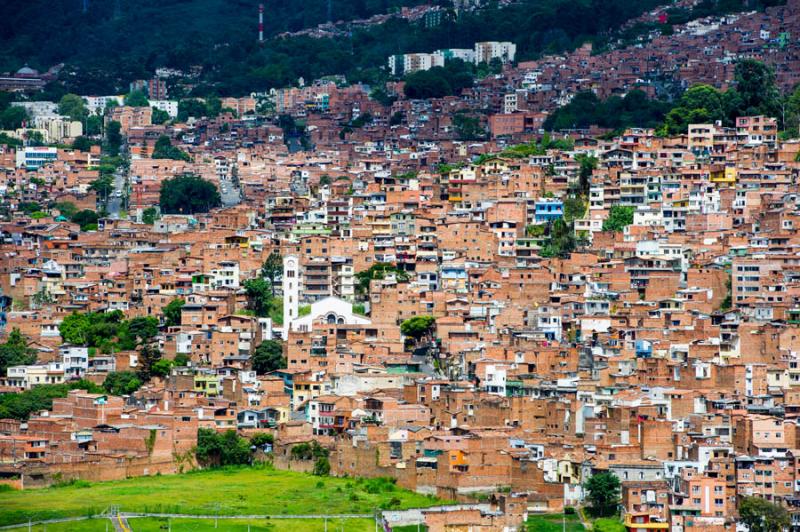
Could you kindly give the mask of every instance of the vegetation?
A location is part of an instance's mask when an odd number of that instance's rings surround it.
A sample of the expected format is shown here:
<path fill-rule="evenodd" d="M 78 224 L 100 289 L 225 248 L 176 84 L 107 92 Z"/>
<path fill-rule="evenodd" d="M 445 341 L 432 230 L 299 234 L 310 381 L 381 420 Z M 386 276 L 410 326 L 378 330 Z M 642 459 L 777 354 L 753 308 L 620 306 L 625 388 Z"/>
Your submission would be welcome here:
<path fill-rule="evenodd" d="M 153 225 L 158 217 L 158 210 L 154 207 L 148 207 L 142 211 L 142 223 L 149 225 Z"/>
<path fill-rule="evenodd" d="M 161 135 L 156 142 L 152 155 L 152 159 L 167 159 L 189 161 L 190 157 L 187 153 L 172 145 L 170 138 L 165 135 Z"/>
<path fill-rule="evenodd" d="M 198 432 L 198 441 L 195 453 L 199 465 L 215 467 L 237 465 L 246 465 L 252 463 L 252 455 L 249 441 L 238 435 L 236 431 L 229 430 L 221 434 L 212 429 L 200 428 Z"/>
<path fill-rule="evenodd" d="M 283 348 L 281 342 L 274 340 L 265 340 L 257 347 L 251 358 L 251 364 L 252 368 L 257 374 L 261 375 L 269 373 L 278 369 L 282 369 L 287 367 L 287 363 L 286 359 L 283 355 Z"/>
<path fill-rule="evenodd" d="M 98 348 L 104 353 L 110 353 L 114 351 L 135 349 L 139 345 L 145 344 L 158 334 L 158 319 L 151 317 L 139 317 L 124 321 L 124 314 L 117 310 L 112 312 L 82 313 L 74 312 L 64 318 L 59 327 L 60 334 L 65 343 Z"/>
<path fill-rule="evenodd" d="M 655 128 L 660 126 L 670 107 L 669 103 L 656 100 L 648 99 L 645 93 L 640 90 L 632 90 L 624 97 L 613 96 L 602 101 L 591 91 L 581 92 L 575 95 L 568 104 L 558 109 L 548 116 L 543 125 L 546 130 L 552 131 L 581 128 L 586 128 L 592 125 L 613 129 L 620 129 L 628 127 L 650 127 Z"/>
<path fill-rule="evenodd" d="M 385 279 L 387 275 L 394 275 L 398 282 L 407 282 L 409 279 L 408 273 L 389 263 L 376 263 L 366 270 L 361 272 L 356 273 L 356 289 L 359 294 L 365 295 L 369 293 L 369 285 L 372 280 Z"/>
<path fill-rule="evenodd" d="M 103 383 L 103 388 L 110 394 L 119 396 L 132 394 L 141 387 L 142 383 L 137 374 L 131 371 L 122 371 L 118 372 L 112 372 L 107 375 Z"/>
<path fill-rule="evenodd" d="M 430 334 L 435 325 L 435 320 L 434 316 L 423 315 L 410 318 L 402 322 L 400 328 L 402 334 L 412 338 L 417 341 Z"/>
<path fill-rule="evenodd" d="M 273 304 L 273 289 L 271 283 L 261 277 L 247 280 L 242 285 L 247 296 L 249 309 L 253 311 L 256 316 L 261 317 L 265 317 L 269 316 L 270 310 Z"/>
<path fill-rule="evenodd" d="M 262 265 L 261 270 L 261 276 L 269 281 L 273 297 L 275 294 L 275 285 L 282 276 L 283 270 L 283 261 L 279 252 L 272 251 Z"/>
<path fill-rule="evenodd" d="M 10 418 L 25 421 L 34 413 L 52 408 L 52 402 L 54 398 L 66 397 L 70 390 L 78 389 L 85 390 L 91 393 L 104 393 L 103 389 L 90 381 L 78 380 L 66 384 L 50 385 L 40 385 L 20 393 L 0 395 L 0 418 Z M 2 504 L 0 504 L 0 521 L 2 521 Z"/>
<path fill-rule="evenodd" d="M 615 205 L 611 207 L 608 217 L 604 220 L 602 228 L 605 231 L 619 232 L 629 225 L 633 224 L 634 207 L 628 206 Z"/>
<path fill-rule="evenodd" d="M 71 221 L 79 225 L 81 230 L 84 231 L 96 230 L 99 217 L 96 212 L 88 209 L 84 209 L 76 213 L 71 217 Z"/>
<path fill-rule="evenodd" d="M 418 99 L 439 98 L 450 95 L 459 95 L 462 89 L 473 86 L 472 66 L 458 59 L 447 61 L 444 67 L 434 67 L 426 71 L 418 71 L 408 75 L 405 79 L 404 92 L 407 98 Z"/>
<path fill-rule="evenodd" d="M 753 496 L 751 497 L 745 497 L 740 501 L 738 509 L 741 523 L 748 527 L 750 532 L 779 532 L 788 529 L 791 523 L 791 519 L 789 514 L 786 509 L 781 506 L 772 503 L 760 497 Z"/>
<path fill-rule="evenodd" d="M 563 217 L 544 224 L 544 232 L 545 240 L 539 252 L 540 257 L 567 257 L 577 246 L 577 241 L 574 234 L 574 225 L 565 221 Z"/>
<path fill-rule="evenodd" d="M 590 506 L 589 509 L 591 514 L 595 517 L 609 517 L 617 514 L 620 497 L 620 482 L 618 477 L 609 471 L 592 475 L 586 482 L 584 486 Z"/>
<path fill-rule="evenodd" d="M 184 174 L 164 181 L 161 186 L 159 201 L 162 213 L 171 214 L 191 214 L 207 212 L 212 209 L 221 205 L 221 198 L 216 186 L 196 175 L 190 174 Z"/>
<path fill-rule="evenodd" d="M 22 334 L 18 328 L 14 328 L 9 334 L 6 342 L 0 345 L 0 375 L 6 375 L 7 368 L 11 366 L 33 364 L 36 360 L 36 351 L 28 346 L 27 338 Z"/>
<path fill-rule="evenodd" d="M 132 79 L 147 79 L 157 67 L 168 67 L 187 71 L 196 64 L 204 67 L 193 95 L 240 95 L 293 84 L 301 77 L 309 81 L 330 74 L 345 74 L 350 81 L 380 82 L 383 75 L 379 68 L 391 54 L 470 46 L 476 41 L 509 40 L 517 43 L 519 60 L 534 58 L 543 52 L 556 52 L 578 46 L 588 39 L 601 43 L 612 37 L 614 29 L 658 4 L 658 0 L 589 0 L 580 3 L 569 0 L 525 0 L 504 7 L 493 1 L 479 11 L 448 14 L 438 26 L 396 18 L 376 26 L 356 27 L 350 37 L 316 39 L 309 37 L 273 38 L 278 32 L 300 30 L 327 20 L 327 0 L 291 0 L 274 4 L 265 20 L 268 43 L 259 47 L 252 32 L 240 31 L 252 23 L 253 9 L 230 9 L 226 0 L 199 0 L 195 2 L 143 0 L 135 4 L 93 1 L 85 15 L 72 0 L 32 0 L 19 7 L 0 4 L 0 17 L 8 29 L 0 34 L 0 65 L 5 71 L 20 68 L 26 61 L 40 70 L 64 61 L 62 82 L 70 92 L 85 94 L 120 93 Z M 403 5 L 418 5 L 422 0 L 337 2 L 335 18 L 341 20 L 370 16 Z M 45 42 L 35 37 L 44 34 L 54 36 Z M 172 94 L 181 96 L 178 86 Z M 49 92 L 63 89 L 48 87 Z"/>
<path fill-rule="evenodd" d="M 181 321 L 182 308 L 185 304 L 185 300 L 178 298 L 174 299 L 164 307 L 162 309 L 165 321 L 165 325 L 169 327 L 180 325 Z"/>
<path fill-rule="evenodd" d="M 323 479 L 307 474 L 276 470 L 266 467 L 233 467 L 192 472 L 187 474 L 143 477 L 125 480 L 43 489 L 6 492 L 0 496 L 0 526 L 42 519 L 84 515 L 101 512 L 107 508 L 110 500 L 119 506 L 121 511 L 177 512 L 196 515 L 214 513 L 222 515 L 259 514 L 372 513 L 374 508 L 384 506 L 393 498 L 398 500 L 397 508 L 426 507 L 443 501 L 397 488 L 391 491 L 370 492 L 368 480 L 327 477 Z M 268 486 L 271 496 L 264 497 L 264 486 Z"/>
<path fill-rule="evenodd" d="M 525 524 L 527 532 L 562 532 L 564 528 L 566 524 L 566 532 L 583 532 L 586 530 L 575 513 L 570 514 L 556 514 L 534 515 L 528 518 Z"/>

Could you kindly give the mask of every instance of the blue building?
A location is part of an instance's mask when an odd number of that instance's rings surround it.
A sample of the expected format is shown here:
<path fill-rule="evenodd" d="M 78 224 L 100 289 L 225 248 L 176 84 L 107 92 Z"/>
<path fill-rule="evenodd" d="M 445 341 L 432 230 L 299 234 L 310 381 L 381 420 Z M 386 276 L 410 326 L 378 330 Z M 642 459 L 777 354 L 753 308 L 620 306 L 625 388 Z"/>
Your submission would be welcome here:
<path fill-rule="evenodd" d="M 538 199 L 535 204 L 535 221 L 538 223 L 544 223 L 556 220 L 563 217 L 563 201 L 556 199 Z"/>

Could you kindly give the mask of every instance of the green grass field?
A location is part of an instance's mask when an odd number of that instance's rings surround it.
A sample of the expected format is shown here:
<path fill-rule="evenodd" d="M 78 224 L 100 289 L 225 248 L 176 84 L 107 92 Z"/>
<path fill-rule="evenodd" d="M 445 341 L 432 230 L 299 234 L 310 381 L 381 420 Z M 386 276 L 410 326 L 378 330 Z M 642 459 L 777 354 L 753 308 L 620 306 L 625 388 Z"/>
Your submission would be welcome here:
<path fill-rule="evenodd" d="M 563 514 L 545 514 L 541 515 L 531 515 L 526 522 L 528 532 L 563 532 L 564 528 L 564 522 L 566 525 L 566 532 L 584 532 L 585 528 L 581 522 L 578 514 L 568 514 L 564 520 Z"/>
<path fill-rule="evenodd" d="M 322 532 L 326 530 L 324 520 L 309 519 L 285 520 L 271 520 L 219 519 L 216 528 L 213 520 L 186 519 L 135 518 L 128 521 L 133 532 L 162 532 L 170 530 L 176 532 L 277 532 L 281 531 L 304 532 Z M 109 519 L 94 519 L 83 521 L 32 526 L 30 532 L 97 532 L 114 531 Z M 370 519 L 329 519 L 327 523 L 328 532 L 350 531 L 357 532 L 373 532 L 375 527 L 374 521 Z M 11 529 L 11 532 L 27 532 L 28 526 Z"/>
<path fill-rule="evenodd" d="M 0 525 L 22 524 L 28 521 L 87 515 L 96 515 L 116 505 L 121 512 L 239 515 L 338 514 L 371 514 L 377 508 L 401 508 L 425 507 L 446 502 L 398 488 L 382 479 L 351 479 L 314 476 L 307 474 L 264 468 L 237 468 L 194 472 L 181 475 L 141 477 L 127 480 L 33 490 L 3 492 L 0 496 Z M 48 530 L 58 530 L 52 525 L 48 525 Z"/>

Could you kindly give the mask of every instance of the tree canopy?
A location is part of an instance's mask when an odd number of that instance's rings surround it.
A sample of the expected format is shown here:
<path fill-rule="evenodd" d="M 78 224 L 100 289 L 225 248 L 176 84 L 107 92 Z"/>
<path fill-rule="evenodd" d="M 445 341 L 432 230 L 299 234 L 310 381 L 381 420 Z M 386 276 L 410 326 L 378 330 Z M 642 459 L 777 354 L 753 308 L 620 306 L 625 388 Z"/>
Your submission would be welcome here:
<path fill-rule="evenodd" d="M 154 148 L 152 155 L 152 159 L 168 159 L 189 161 L 190 157 L 187 153 L 172 145 L 170 138 L 165 135 L 161 135 L 156 142 Z"/>
<path fill-rule="evenodd" d="M 425 315 L 415 316 L 402 322 L 400 328 L 402 334 L 418 340 L 430 333 L 434 326 L 436 321 L 433 316 Z"/>
<path fill-rule="evenodd" d="M 194 174 L 184 174 L 164 181 L 161 186 L 159 201 L 162 214 L 192 214 L 206 212 L 221 205 L 221 198 L 217 187 L 212 183 Z"/>
<path fill-rule="evenodd" d="M 265 340 L 257 347 L 251 358 L 251 365 L 257 374 L 261 375 L 269 373 L 278 369 L 282 369 L 286 368 L 286 360 L 283 354 L 283 348 L 281 342 L 274 340 Z"/>
<path fill-rule="evenodd" d="M 591 476 L 586 482 L 584 486 L 590 506 L 591 514 L 596 517 L 608 517 L 616 514 L 620 500 L 620 482 L 618 477 L 612 473 L 608 472 L 603 472 Z"/>
<path fill-rule="evenodd" d="M 622 231 L 627 226 L 633 223 L 634 208 L 630 206 L 613 205 L 610 210 L 609 215 L 603 222 L 603 231 L 611 231 L 615 232 Z"/>
<path fill-rule="evenodd" d="M 22 334 L 18 328 L 14 328 L 9 334 L 6 342 L 0 345 L 0 375 L 5 375 L 8 367 L 12 366 L 32 364 L 36 362 L 36 351 L 29 347 L 26 337 Z"/>
<path fill-rule="evenodd" d="M 770 502 L 760 497 L 753 496 L 742 498 L 738 506 L 740 521 L 747 526 L 750 532 L 781 532 L 789 528 L 791 521 L 790 515 L 785 508 Z"/>

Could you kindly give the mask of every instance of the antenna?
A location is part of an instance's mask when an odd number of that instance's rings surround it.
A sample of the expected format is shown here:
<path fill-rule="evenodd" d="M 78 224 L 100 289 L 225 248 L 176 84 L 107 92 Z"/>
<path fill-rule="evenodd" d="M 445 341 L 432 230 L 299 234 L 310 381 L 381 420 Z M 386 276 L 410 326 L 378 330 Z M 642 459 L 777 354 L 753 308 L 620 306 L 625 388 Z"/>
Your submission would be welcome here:
<path fill-rule="evenodd" d="M 258 28 L 258 40 L 261 45 L 264 41 L 264 28 L 263 24 L 264 8 L 264 3 L 259 4 Z"/>

